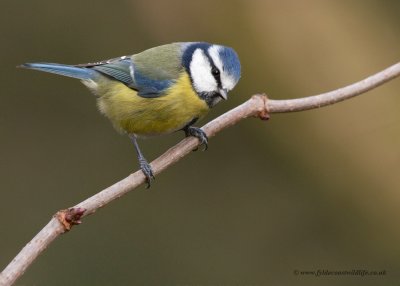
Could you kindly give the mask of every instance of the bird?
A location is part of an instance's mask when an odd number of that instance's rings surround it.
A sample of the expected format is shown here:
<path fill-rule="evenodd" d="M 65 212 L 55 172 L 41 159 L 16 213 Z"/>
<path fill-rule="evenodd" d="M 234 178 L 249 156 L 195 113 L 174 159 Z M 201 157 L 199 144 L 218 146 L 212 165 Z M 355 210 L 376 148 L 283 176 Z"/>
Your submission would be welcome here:
<path fill-rule="evenodd" d="M 71 65 L 44 62 L 26 63 L 18 67 L 52 73 L 78 79 L 96 96 L 99 111 L 109 119 L 116 130 L 129 136 L 135 148 L 140 167 L 146 178 L 148 189 L 155 177 L 152 169 L 139 147 L 137 139 L 172 133 L 180 130 L 184 131 L 186 137 L 193 136 L 197 138 L 206 151 L 208 144 L 208 138 L 205 131 L 193 125 L 205 116 L 209 110 L 222 100 L 228 100 L 228 94 L 237 84 L 241 76 L 241 65 L 238 55 L 233 48 L 222 45 L 203 42 L 176 42 L 151 48 L 136 54 L 90 63 Z"/>

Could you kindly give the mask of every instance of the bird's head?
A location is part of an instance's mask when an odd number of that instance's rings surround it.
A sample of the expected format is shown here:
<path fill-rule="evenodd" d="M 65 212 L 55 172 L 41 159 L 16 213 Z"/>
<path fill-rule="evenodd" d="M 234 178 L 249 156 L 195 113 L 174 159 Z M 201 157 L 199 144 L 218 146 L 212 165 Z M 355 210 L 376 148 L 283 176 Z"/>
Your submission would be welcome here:
<path fill-rule="evenodd" d="M 190 43 L 186 48 L 183 55 L 183 62 L 186 69 L 190 75 L 193 87 L 199 96 L 206 101 L 209 106 L 212 107 L 222 99 L 226 100 L 228 92 L 234 88 L 240 78 L 241 70 L 240 62 L 237 54 L 232 48 L 219 45 L 204 43 Z"/>

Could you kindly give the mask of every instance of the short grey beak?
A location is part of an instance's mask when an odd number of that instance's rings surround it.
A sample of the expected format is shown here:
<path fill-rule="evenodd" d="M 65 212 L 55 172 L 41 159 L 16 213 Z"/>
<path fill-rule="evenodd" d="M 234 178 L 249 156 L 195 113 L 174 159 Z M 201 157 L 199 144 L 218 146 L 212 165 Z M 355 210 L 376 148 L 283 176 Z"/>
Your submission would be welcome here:
<path fill-rule="evenodd" d="M 227 89 L 220 89 L 219 92 L 219 94 L 221 97 L 222 98 L 225 100 L 227 100 L 228 96 L 227 92 L 228 93 Z"/>

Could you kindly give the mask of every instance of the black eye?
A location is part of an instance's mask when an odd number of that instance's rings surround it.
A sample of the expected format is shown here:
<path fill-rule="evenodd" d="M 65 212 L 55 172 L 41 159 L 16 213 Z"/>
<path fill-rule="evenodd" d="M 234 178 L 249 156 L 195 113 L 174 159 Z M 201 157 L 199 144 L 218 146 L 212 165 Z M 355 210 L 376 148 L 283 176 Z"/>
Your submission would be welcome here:
<path fill-rule="evenodd" d="M 220 71 L 215 67 L 213 67 L 211 71 L 211 72 L 214 77 L 218 77 L 220 75 Z"/>

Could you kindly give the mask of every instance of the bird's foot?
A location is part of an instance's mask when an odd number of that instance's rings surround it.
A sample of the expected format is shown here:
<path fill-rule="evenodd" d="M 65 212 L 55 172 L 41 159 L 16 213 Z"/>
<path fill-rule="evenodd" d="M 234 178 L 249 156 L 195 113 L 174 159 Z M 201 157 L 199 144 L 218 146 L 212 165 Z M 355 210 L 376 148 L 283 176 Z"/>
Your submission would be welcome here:
<path fill-rule="evenodd" d="M 204 131 L 197 127 L 189 126 L 184 129 L 186 137 L 191 136 L 198 138 L 200 142 L 200 146 L 203 145 L 204 145 L 204 147 L 203 151 L 207 150 L 208 148 L 208 137 Z M 192 151 L 195 151 L 199 148 L 196 148 L 196 149 Z"/>
<path fill-rule="evenodd" d="M 150 188 L 151 184 L 151 181 L 155 179 L 155 177 L 152 169 L 150 165 L 144 158 L 140 158 L 139 161 L 140 167 L 146 178 L 147 184 L 146 189 Z"/>

